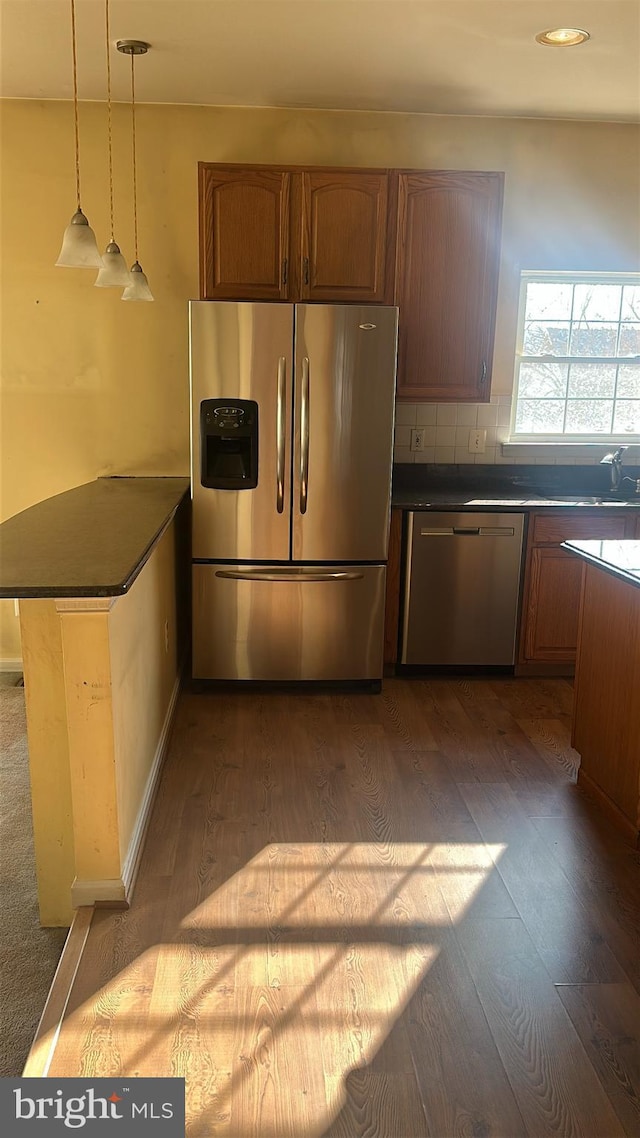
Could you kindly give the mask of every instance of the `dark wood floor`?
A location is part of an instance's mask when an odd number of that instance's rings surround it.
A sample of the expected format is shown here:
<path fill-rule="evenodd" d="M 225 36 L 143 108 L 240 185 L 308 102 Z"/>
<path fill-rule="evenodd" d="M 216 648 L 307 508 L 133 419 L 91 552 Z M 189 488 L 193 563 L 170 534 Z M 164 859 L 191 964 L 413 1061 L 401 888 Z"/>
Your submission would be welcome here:
<path fill-rule="evenodd" d="M 606 1138 L 640 1134 L 640 937 L 638 857 L 574 786 L 577 758 L 568 743 L 572 688 L 565 680 L 386 680 L 382 695 L 268 693 L 183 694 L 131 911 L 96 913 L 49 1074 L 54 1075 L 178 1075 L 187 1077 L 188 1134 L 249 1138 L 544 1138 Z"/>

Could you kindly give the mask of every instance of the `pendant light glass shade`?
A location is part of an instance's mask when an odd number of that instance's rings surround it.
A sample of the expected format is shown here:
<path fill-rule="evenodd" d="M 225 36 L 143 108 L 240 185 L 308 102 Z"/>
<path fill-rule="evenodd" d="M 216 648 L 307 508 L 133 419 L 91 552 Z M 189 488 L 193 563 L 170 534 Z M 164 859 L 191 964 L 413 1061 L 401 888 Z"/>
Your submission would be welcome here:
<path fill-rule="evenodd" d="M 135 92 L 135 71 L 134 62 L 135 56 L 146 54 L 150 45 L 144 41 L 129 39 L 117 41 L 116 46 L 119 51 L 130 56 L 131 70 L 131 104 L 132 126 L 132 171 L 134 246 L 135 261 L 131 267 L 129 282 L 122 295 L 121 299 L 125 301 L 142 301 L 153 302 L 154 298 L 145 275 L 138 260 L 137 184 Z"/>
<path fill-rule="evenodd" d="M 137 260 L 131 267 L 130 278 L 130 282 L 123 292 L 121 300 L 125 301 L 151 301 L 155 300 L 148 284 L 147 278 Z"/>
<path fill-rule="evenodd" d="M 81 209 L 78 106 L 75 0 L 70 0 L 72 61 L 73 71 L 73 95 L 75 162 L 76 192 L 77 209 L 65 231 L 60 253 L 55 263 L 59 267 L 100 267 L 102 263 L 96 240 L 95 235 Z"/>
<path fill-rule="evenodd" d="M 102 262 L 95 235 L 81 209 L 77 209 L 65 231 L 61 250 L 55 265 L 59 267 L 100 267 Z"/>
<path fill-rule="evenodd" d="M 95 287 L 124 287 L 130 283 L 130 274 L 124 257 L 115 241 L 111 241 L 107 246 L 105 253 L 101 259 L 101 267 L 95 282 Z"/>

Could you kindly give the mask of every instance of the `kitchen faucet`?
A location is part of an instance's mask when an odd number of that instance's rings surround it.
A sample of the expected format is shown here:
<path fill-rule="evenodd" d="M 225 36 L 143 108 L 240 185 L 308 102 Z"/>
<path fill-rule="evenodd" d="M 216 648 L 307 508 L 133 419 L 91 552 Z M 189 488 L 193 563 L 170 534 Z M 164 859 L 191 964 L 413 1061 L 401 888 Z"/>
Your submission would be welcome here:
<path fill-rule="evenodd" d="M 613 492 L 617 492 L 620 488 L 622 481 L 622 467 L 624 452 L 629 448 L 626 446 L 620 446 L 613 452 L 604 456 L 600 461 L 600 464 L 611 464 L 611 470 L 610 487 Z"/>

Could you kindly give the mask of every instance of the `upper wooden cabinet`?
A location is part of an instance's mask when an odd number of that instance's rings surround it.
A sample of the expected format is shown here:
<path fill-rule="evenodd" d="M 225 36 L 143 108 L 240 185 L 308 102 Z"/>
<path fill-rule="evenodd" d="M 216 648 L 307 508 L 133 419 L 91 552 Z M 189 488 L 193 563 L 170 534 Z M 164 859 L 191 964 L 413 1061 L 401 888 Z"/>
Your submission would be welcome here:
<path fill-rule="evenodd" d="M 290 174 L 286 171 L 237 167 L 222 168 L 200 163 L 200 282 L 202 299 L 224 299 L 287 300 L 290 232 Z"/>
<path fill-rule="evenodd" d="M 305 300 L 372 303 L 393 300 L 393 262 L 387 239 L 388 215 L 388 171 L 226 167 L 200 163 L 200 262 L 202 299 Z"/>
<path fill-rule="evenodd" d="M 398 396 L 407 400 L 470 401 L 483 402 L 489 400 L 499 265 L 503 174 L 488 172 L 408 172 L 399 173 L 396 255 L 396 301 L 400 308 Z"/>
<path fill-rule="evenodd" d="M 320 171 L 302 172 L 302 209 L 296 224 L 301 225 L 301 244 L 302 252 L 300 298 L 323 301 L 356 301 L 366 303 L 384 302 L 387 293 L 386 274 L 388 196 L 388 176 L 386 172 Z M 291 244 L 296 245 L 295 233 Z"/>

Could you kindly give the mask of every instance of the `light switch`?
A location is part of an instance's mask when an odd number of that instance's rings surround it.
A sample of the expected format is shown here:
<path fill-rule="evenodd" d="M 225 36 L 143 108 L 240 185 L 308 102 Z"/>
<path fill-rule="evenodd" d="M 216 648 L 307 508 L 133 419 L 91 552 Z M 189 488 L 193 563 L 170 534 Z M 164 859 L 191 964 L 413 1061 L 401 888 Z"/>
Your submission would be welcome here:
<path fill-rule="evenodd" d="M 475 429 L 469 431 L 469 441 L 468 448 L 470 453 L 485 453 L 487 431 L 484 429 Z"/>

